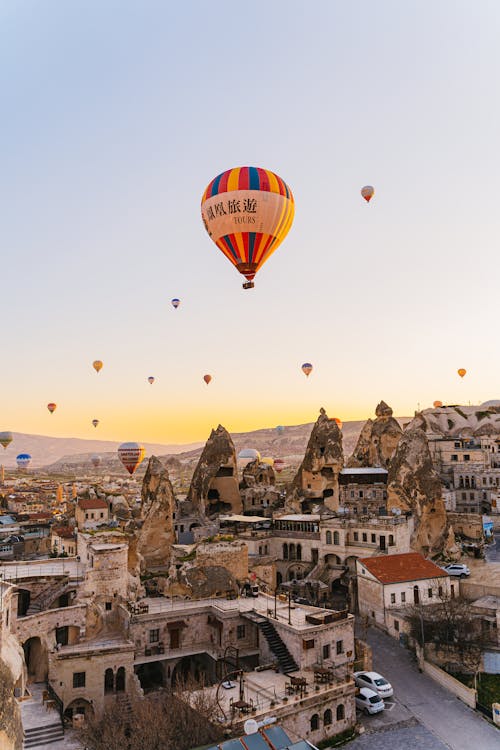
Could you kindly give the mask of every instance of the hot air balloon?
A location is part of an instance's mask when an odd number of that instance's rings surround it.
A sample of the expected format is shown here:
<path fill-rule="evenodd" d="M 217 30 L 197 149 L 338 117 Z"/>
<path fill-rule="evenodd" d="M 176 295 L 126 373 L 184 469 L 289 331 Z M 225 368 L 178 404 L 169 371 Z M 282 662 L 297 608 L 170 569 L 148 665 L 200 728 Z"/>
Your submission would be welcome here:
<path fill-rule="evenodd" d="M 306 376 L 307 377 L 309 376 L 313 369 L 313 365 L 310 363 L 304 363 L 301 368 L 304 373 Z"/>
<path fill-rule="evenodd" d="M 202 196 L 201 209 L 203 222 L 210 237 L 228 259 L 247 280 L 243 285 L 244 289 L 254 288 L 253 280 L 257 272 L 285 238 L 292 224 L 294 216 L 294 200 L 290 189 L 281 178 L 269 170 L 249 166 L 230 169 L 224 172 L 211 181 Z"/>
<path fill-rule="evenodd" d="M 367 185 L 362 188 L 360 192 L 365 201 L 370 202 L 370 201 L 373 196 L 375 192 L 374 188 L 371 186 Z"/>
<path fill-rule="evenodd" d="M 176 309 L 180 306 L 181 303 L 180 299 L 176 298 L 173 298 L 171 301 L 172 306 Z"/>
<path fill-rule="evenodd" d="M 203 379 L 207 385 L 211 382 L 212 378 L 212 376 L 208 374 L 205 374 L 203 377 Z"/>
<path fill-rule="evenodd" d="M 118 449 L 118 454 L 121 461 L 124 466 L 131 475 L 134 473 L 144 458 L 145 454 L 145 450 L 143 446 L 135 442 L 127 442 L 120 445 Z"/>
<path fill-rule="evenodd" d="M 467 371 L 463 368 L 461 368 L 457 370 L 458 375 L 462 378 L 464 377 Z"/>
<path fill-rule="evenodd" d="M 56 403 L 51 402 L 47 404 L 47 408 L 51 414 L 53 414 L 57 407 Z"/>
<path fill-rule="evenodd" d="M 339 429 L 340 430 L 341 430 L 343 425 L 342 421 L 338 418 L 334 417 L 333 419 L 332 417 L 332 421 L 334 421 L 337 425 Z"/>
<path fill-rule="evenodd" d="M 94 427 L 95 428 L 99 425 L 99 421 L 98 419 L 94 419 L 93 421 L 92 419 L 92 424 Z"/>
<path fill-rule="evenodd" d="M 285 461 L 282 459 L 277 458 L 279 459 L 275 459 L 274 464 L 274 468 L 277 473 L 281 473 L 282 471 L 285 466 Z"/>
<path fill-rule="evenodd" d="M 2 431 L 4 432 L 0 432 L 0 445 L 2 445 L 4 449 L 6 449 L 13 439 L 13 434 L 9 431 Z"/>
<path fill-rule="evenodd" d="M 92 365 L 94 369 L 95 369 L 98 374 L 100 370 L 101 370 L 103 366 L 103 362 L 99 360 L 95 360 Z"/>
<path fill-rule="evenodd" d="M 437 400 L 433 402 L 433 407 L 435 408 L 439 408 L 443 406 L 443 402 L 439 400 Z"/>
<path fill-rule="evenodd" d="M 147 380 L 148 380 L 148 383 L 152 385 L 155 381 L 155 378 L 153 376 L 149 376 Z"/>
<path fill-rule="evenodd" d="M 267 465 L 272 467 L 274 464 L 274 459 L 270 457 L 261 457 L 260 462 L 262 464 Z"/>
<path fill-rule="evenodd" d="M 102 460 L 100 455 L 96 454 L 93 454 L 90 459 L 93 466 L 96 468 L 99 466 Z"/>
<path fill-rule="evenodd" d="M 30 454 L 26 453 L 21 453 L 16 457 L 16 461 L 17 465 L 20 469 L 24 469 L 28 467 L 30 465 L 32 458 Z"/>
<path fill-rule="evenodd" d="M 239 452 L 238 457 L 239 460 L 247 461 L 247 462 L 256 460 L 260 462 L 261 458 L 260 452 L 255 449 L 247 448 L 248 449 L 243 449 Z"/>
<path fill-rule="evenodd" d="M 275 430 L 278 435 L 282 435 L 283 434 L 285 429 L 283 425 L 278 425 L 275 429 Z"/>

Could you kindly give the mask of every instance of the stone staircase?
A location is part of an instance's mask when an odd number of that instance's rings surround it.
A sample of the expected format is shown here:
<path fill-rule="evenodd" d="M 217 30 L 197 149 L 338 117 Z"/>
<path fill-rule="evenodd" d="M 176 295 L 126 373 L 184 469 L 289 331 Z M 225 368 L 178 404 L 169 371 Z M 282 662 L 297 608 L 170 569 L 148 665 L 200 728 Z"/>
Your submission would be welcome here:
<path fill-rule="evenodd" d="M 256 622 L 259 628 L 265 637 L 272 652 L 276 657 L 284 674 L 292 672 L 298 671 L 298 666 L 289 651 L 285 644 L 277 632 L 273 624 L 263 616 Z"/>
<path fill-rule="evenodd" d="M 59 711 L 55 708 L 47 708 L 47 704 L 43 702 L 43 694 L 47 687 L 46 683 L 32 683 L 29 687 L 31 698 L 24 700 L 20 704 L 24 738 L 23 745 L 24 750 L 32 748 L 44 748 L 48 745 L 53 745 L 57 748 L 62 745 L 64 738 L 64 731 Z"/>
<path fill-rule="evenodd" d="M 75 585 L 69 582 L 69 577 L 65 577 L 63 581 L 58 582 L 55 586 L 53 585 L 46 589 L 35 599 L 31 602 L 25 615 L 29 616 L 38 613 L 48 608 L 49 604 L 57 599 L 62 595 L 75 588 Z"/>
<path fill-rule="evenodd" d="M 29 728 L 25 729 L 23 747 L 26 750 L 29 748 L 33 748 L 44 747 L 45 745 L 62 742 L 64 738 L 64 734 L 62 725 L 60 721 L 50 724 L 37 727 Z"/>

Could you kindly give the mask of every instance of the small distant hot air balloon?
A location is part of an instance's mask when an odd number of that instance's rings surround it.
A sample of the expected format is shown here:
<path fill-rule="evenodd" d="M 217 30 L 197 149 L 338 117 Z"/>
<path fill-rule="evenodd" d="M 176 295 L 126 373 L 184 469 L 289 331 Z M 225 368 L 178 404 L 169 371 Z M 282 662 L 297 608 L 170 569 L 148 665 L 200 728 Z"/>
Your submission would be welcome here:
<path fill-rule="evenodd" d="M 285 461 L 282 459 L 277 458 L 279 459 L 275 459 L 274 464 L 274 468 L 277 473 L 281 473 L 282 471 L 285 466 Z"/>
<path fill-rule="evenodd" d="M 375 192 L 374 188 L 371 186 L 367 185 L 362 188 L 360 192 L 365 201 L 370 202 L 370 201 L 373 196 Z"/>
<path fill-rule="evenodd" d="M 243 285 L 244 289 L 254 288 L 253 280 L 256 274 L 285 238 L 292 224 L 294 216 L 294 200 L 291 190 L 279 176 L 267 169 L 244 166 L 227 170 L 213 179 L 207 187 L 202 196 L 201 206 L 202 220 L 209 236 L 226 257 L 247 280 Z"/>
<path fill-rule="evenodd" d="M 310 363 L 304 363 L 301 368 L 304 373 L 306 376 L 307 377 L 309 376 L 313 369 L 313 365 Z"/>
<path fill-rule="evenodd" d="M 173 298 L 171 301 L 172 306 L 176 309 L 180 306 L 181 303 L 180 299 L 176 298 Z"/>
<path fill-rule="evenodd" d="M 338 418 L 334 417 L 333 420 L 337 425 L 339 429 L 340 430 L 341 430 L 343 425 L 342 421 Z"/>
<path fill-rule="evenodd" d="M 457 370 L 458 375 L 462 378 L 464 377 L 467 371 L 463 368 L 461 368 Z"/>
<path fill-rule="evenodd" d="M 203 377 L 203 379 L 207 385 L 211 382 L 212 378 L 212 376 L 208 374 L 205 374 Z"/>
<path fill-rule="evenodd" d="M 53 414 L 57 407 L 56 403 L 51 402 L 47 404 L 47 408 L 51 414 Z"/>
<path fill-rule="evenodd" d="M 99 424 L 99 420 L 97 419 L 93 419 L 92 421 L 92 425 L 94 426 L 95 429 Z"/>
<path fill-rule="evenodd" d="M 243 449 L 239 452 L 238 457 L 239 460 L 252 461 L 258 460 L 260 462 L 261 458 L 260 452 L 255 449 L 247 448 L 248 449 Z"/>
<path fill-rule="evenodd" d="M 9 431 L 2 431 L 4 432 L 0 432 L 0 445 L 2 445 L 4 449 L 6 449 L 13 439 L 13 434 Z"/>
<path fill-rule="evenodd" d="M 148 380 L 148 383 L 152 385 L 155 381 L 155 378 L 153 376 L 149 376 L 147 380 Z"/>
<path fill-rule="evenodd" d="M 93 466 L 96 468 L 100 465 L 102 460 L 100 455 L 96 454 L 93 454 L 90 459 Z"/>
<path fill-rule="evenodd" d="M 275 430 L 278 435 L 282 435 L 283 434 L 285 429 L 283 425 L 278 425 L 275 429 Z"/>
<path fill-rule="evenodd" d="M 124 466 L 131 475 L 134 473 L 144 458 L 145 454 L 145 450 L 143 446 L 135 442 L 127 442 L 120 445 L 118 449 L 118 454 L 121 461 Z"/>
<path fill-rule="evenodd" d="M 16 461 L 17 465 L 20 469 L 24 469 L 28 467 L 30 465 L 32 458 L 30 454 L 26 453 L 21 453 L 16 457 Z"/>
<path fill-rule="evenodd" d="M 443 406 L 443 402 L 439 400 L 437 400 L 433 402 L 433 407 L 435 408 L 439 408 Z"/>
<path fill-rule="evenodd" d="M 99 360 L 95 360 L 93 363 L 93 368 L 95 369 L 98 374 L 100 370 L 101 370 L 103 366 L 103 362 Z"/>

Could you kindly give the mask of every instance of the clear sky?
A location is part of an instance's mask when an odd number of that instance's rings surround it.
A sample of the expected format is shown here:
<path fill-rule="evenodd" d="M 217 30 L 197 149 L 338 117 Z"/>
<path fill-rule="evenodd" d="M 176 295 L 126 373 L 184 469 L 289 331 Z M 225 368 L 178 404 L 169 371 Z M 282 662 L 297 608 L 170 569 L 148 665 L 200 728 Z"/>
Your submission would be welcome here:
<path fill-rule="evenodd" d="M 320 406 L 344 420 L 367 418 L 382 397 L 401 415 L 439 399 L 452 404 L 500 397 L 500 349 L 498 345 L 500 125 L 500 5 L 497 0 L 300 0 L 187 0 L 176 2 L 144 0 L 0 1 L 0 236 L 1 342 L 0 429 L 68 436 L 175 442 L 203 439 L 218 421 L 234 431 L 314 420 Z M 200 216 L 200 196 L 211 178 L 227 168 L 248 164 L 276 171 L 293 188 L 297 218 L 286 240 L 257 276 L 255 290 L 242 291 L 240 276 L 206 235 Z M 358 192 L 365 183 L 375 185 L 376 196 L 368 206 Z M 316 368 L 307 380 L 299 368 L 306 360 Z M 90 367 L 97 357 L 105 362 L 99 376 Z M 52 417 L 44 406 L 53 399 L 59 407 Z M 179 311 L 169 305 L 174 295 L 183 299 Z M 455 374 L 458 366 L 469 370 L 463 381 Z M 209 388 L 201 379 L 206 372 L 214 376 Z M 94 417 L 102 421 L 96 432 L 89 423 Z"/>

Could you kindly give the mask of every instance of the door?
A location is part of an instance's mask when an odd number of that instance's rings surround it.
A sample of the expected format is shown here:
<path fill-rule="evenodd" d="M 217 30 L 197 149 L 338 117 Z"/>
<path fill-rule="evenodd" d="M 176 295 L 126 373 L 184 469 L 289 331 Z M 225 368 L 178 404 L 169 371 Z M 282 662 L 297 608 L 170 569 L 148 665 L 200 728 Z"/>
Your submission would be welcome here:
<path fill-rule="evenodd" d="M 316 565 L 318 562 L 318 549 L 312 549 L 311 552 L 312 557 L 312 561 L 313 565 Z"/>
<path fill-rule="evenodd" d="M 414 591 L 414 604 L 417 605 L 419 604 L 419 590 L 418 586 L 414 586 L 413 593 Z"/>
<path fill-rule="evenodd" d="M 170 630 L 170 648 L 173 649 L 178 649 L 180 644 L 180 632 L 178 628 Z"/>
<path fill-rule="evenodd" d="M 386 537 L 381 535 L 380 538 L 380 549 L 381 551 L 385 551 L 386 549 Z"/>

